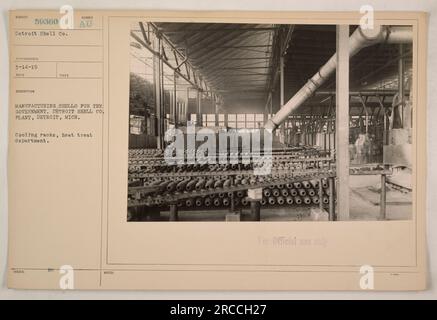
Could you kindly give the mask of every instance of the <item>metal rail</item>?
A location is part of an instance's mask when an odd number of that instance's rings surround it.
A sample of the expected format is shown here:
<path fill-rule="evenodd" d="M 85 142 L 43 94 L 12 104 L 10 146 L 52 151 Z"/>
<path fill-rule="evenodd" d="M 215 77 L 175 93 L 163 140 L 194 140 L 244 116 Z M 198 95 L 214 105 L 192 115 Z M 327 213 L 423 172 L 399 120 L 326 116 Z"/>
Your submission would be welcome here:
<path fill-rule="evenodd" d="M 227 192 L 234 192 L 257 188 L 265 188 L 273 185 L 286 184 L 292 182 L 299 182 L 307 180 L 320 179 L 325 179 L 335 177 L 335 173 L 324 173 L 312 174 L 307 172 L 299 176 L 294 176 L 292 175 L 286 178 L 278 179 L 274 181 L 267 181 L 254 184 L 239 185 L 222 188 L 218 188 L 207 190 L 195 190 L 188 192 L 176 193 L 153 197 L 149 196 L 143 199 L 128 200 L 128 208 L 140 206 L 161 206 L 167 204 L 173 204 L 180 200 L 205 196 Z M 129 194 L 134 194 L 137 196 L 141 197 L 141 190 L 137 189 L 140 187 L 135 187 L 135 190 L 129 190 Z"/>

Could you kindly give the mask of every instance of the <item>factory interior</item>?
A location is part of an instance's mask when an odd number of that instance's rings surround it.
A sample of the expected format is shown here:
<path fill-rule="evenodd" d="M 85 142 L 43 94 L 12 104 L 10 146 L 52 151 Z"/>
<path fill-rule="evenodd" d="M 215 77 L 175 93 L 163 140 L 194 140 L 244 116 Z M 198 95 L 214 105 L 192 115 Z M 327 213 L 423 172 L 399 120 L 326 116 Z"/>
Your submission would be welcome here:
<path fill-rule="evenodd" d="M 376 26 L 371 30 L 355 25 L 342 25 L 194 23 L 171 23 L 140 21 L 132 24 L 130 35 L 130 71 L 127 221 L 289 221 L 412 220 L 413 142 L 413 31 L 411 26 Z M 238 145 L 238 150 L 218 148 L 215 154 L 207 153 L 210 162 L 201 161 L 203 137 L 188 145 L 189 137 L 206 128 L 218 135 L 231 132 L 257 132 L 263 139 L 259 150 L 251 150 Z M 186 144 L 176 163 L 169 163 L 164 157 L 173 141 L 165 135 L 176 130 L 183 133 Z M 260 174 L 256 169 L 267 162 L 270 169 Z"/>

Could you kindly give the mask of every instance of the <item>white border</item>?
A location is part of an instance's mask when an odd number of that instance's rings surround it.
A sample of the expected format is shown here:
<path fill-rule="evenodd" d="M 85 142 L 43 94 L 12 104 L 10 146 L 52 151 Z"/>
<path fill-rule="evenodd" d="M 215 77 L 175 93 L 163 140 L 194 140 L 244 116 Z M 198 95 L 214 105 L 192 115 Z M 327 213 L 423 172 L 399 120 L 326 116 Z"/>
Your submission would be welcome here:
<path fill-rule="evenodd" d="M 424 11 L 429 12 L 429 39 L 437 33 L 437 2 L 432 0 L 397 0 L 395 8 L 391 2 L 380 0 L 366 1 L 360 0 L 309 0 L 305 1 L 269 0 L 223 0 L 219 1 L 209 0 L 149 0 L 146 5 L 141 5 L 135 0 L 107 0 L 103 1 L 77 0 L 73 1 L 51 0 L 42 0 L 35 2 L 20 0 L 1 0 L 0 5 L 1 13 L 0 22 L 0 176 L 0 299 L 89 299 L 93 298 L 108 299 L 216 299 L 437 299 L 437 289 L 432 280 L 437 278 L 437 220 L 436 215 L 437 205 L 430 200 L 437 198 L 437 178 L 433 181 L 432 177 L 437 177 L 437 167 L 431 165 L 437 161 L 437 128 L 429 121 L 427 146 L 428 154 L 428 202 L 427 219 L 429 262 L 429 290 L 420 293 L 412 292 L 244 292 L 156 292 L 96 291 L 70 292 L 48 291 L 26 291 L 10 290 L 6 288 L 7 242 L 7 181 L 6 166 L 7 162 L 8 76 L 7 27 L 8 9 L 56 9 L 65 4 L 82 9 L 138 9 L 161 10 L 201 10 L 300 11 L 358 11 L 360 6 L 366 4 L 373 5 L 376 11 L 381 10 Z M 427 119 L 437 119 L 437 106 L 433 106 L 437 100 L 437 91 L 432 89 L 437 87 L 437 45 L 435 41 L 428 41 L 428 62 Z"/>

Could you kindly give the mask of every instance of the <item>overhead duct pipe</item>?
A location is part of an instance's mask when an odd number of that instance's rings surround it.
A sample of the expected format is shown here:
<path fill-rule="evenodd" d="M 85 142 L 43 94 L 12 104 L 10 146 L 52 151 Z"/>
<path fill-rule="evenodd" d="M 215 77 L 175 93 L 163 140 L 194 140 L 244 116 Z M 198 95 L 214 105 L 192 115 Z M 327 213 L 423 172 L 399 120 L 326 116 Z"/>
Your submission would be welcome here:
<path fill-rule="evenodd" d="M 351 57 L 358 53 L 363 48 L 383 42 L 392 43 L 403 43 L 412 42 L 412 27 L 402 27 L 376 26 L 372 29 L 363 29 L 359 26 L 350 37 L 349 40 L 349 56 Z M 270 130 L 274 130 L 287 119 L 289 115 L 307 100 L 329 77 L 333 73 L 337 66 L 336 52 L 303 87 L 269 120 L 265 123 L 264 128 Z"/>

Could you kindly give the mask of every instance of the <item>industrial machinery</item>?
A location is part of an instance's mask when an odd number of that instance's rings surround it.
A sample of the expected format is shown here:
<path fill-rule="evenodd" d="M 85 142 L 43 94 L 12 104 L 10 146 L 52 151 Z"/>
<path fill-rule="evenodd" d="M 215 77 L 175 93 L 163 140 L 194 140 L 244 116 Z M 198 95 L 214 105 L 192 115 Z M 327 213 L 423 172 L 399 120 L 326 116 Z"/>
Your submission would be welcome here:
<path fill-rule="evenodd" d="M 250 220 L 261 220 L 262 211 L 281 210 L 286 213 L 306 208 L 305 213 L 317 210 L 330 220 L 349 220 L 349 175 L 374 175 L 366 178 L 366 194 L 355 201 L 365 198 L 376 219 L 386 219 L 386 185 L 407 191 L 411 180 L 412 106 L 410 99 L 412 58 L 411 53 L 413 31 L 411 27 L 383 25 L 370 29 L 351 26 L 339 41 L 336 26 L 274 25 L 211 25 L 200 28 L 195 24 L 159 23 L 140 21 L 131 27 L 131 84 L 129 130 L 128 220 L 161 220 L 169 214 L 169 220 L 178 220 L 178 212 L 201 213 L 205 216 L 221 210 L 233 214 L 243 213 Z M 255 153 L 243 149 L 207 154 L 208 161 L 199 161 L 196 156 L 198 145 L 185 147 L 184 156 L 173 164 L 166 161 L 165 150 L 169 143 L 167 132 L 172 130 L 182 132 L 187 140 L 192 123 L 203 131 L 213 130 L 214 134 L 227 131 L 257 129 L 272 132 L 275 142 L 270 149 Z M 259 174 L 259 168 L 268 163 L 270 167 L 267 173 Z M 337 86 L 334 74 L 350 86 Z M 374 208 L 376 204 L 380 207 L 379 216 Z M 348 68 L 340 68 L 347 61 Z"/>
<path fill-rule="evenodd" d="M 242 164 L 242 153 L 237 164 L 201 164 L 166 165 L 162 151 L 151 149 L 130 149 L 129 160 L 129 201 L 128 205 L 133 216 L 138 216 L 148 211 L 143 208 L 154 208 L 159 210 L 174 204 L 182 210 L 187 209 L 207 210 L 211 208 L 226 208 L 234 211 L 250 205 L 250 201 L 247 197 L 247 189 L 262 189 L 262 198 L 259 202 L 263 206 L 273 207 L 307 205 L 318 206 L 328 206 L 333 197 L 333 183 L 328 182 L 335 176 L 332 167 L 332 159 L 323 152 L 312 148 L 290 148 L 273 151 L 270 158 L 263 157 L 265 161 L 271 161 L 271 174 L 265 175 L 254 175 L 254 164 L 263 165 L 258 161 L 253 161 L 249 164 Z"/>

